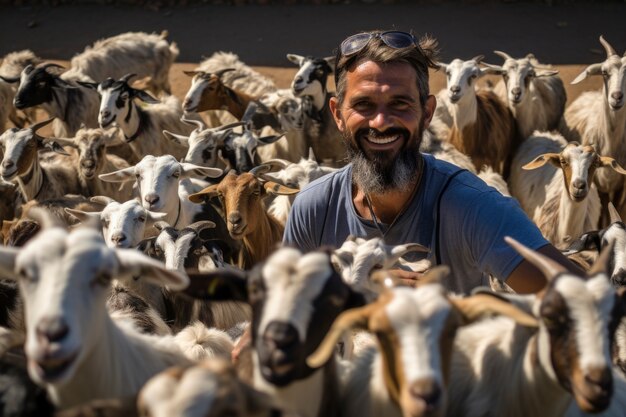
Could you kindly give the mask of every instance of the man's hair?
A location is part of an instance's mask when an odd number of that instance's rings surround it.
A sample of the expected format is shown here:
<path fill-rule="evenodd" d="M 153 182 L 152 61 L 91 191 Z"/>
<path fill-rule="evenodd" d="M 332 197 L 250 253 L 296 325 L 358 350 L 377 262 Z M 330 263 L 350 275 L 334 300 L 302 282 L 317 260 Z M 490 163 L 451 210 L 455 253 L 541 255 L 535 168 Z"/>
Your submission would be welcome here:
<path fill-rule="evenodd" d="M 397 49 L 388 46 L 379 38 L 372 38 L 364 48 L 353 55 L 347 57 L 342 54 L 340 48 L 337 48 L 335 73 L 336 93 L 339 103 L 342 104 L 345 94 L 347 69 L 352 65 L 361 61 L 371 61 L 382 64 L 397 62 L 404 62 L 409 64 L 416 72 L 417 86 L 420 97 L 420 103 L 424 105 L 429 95 L 429 79 L 428 68 L 438 68 L 436 61 L 438 57 L 438 41 L 427 34 L 419 39 L 418 43 L 419 48 L 413 46 L 405 48 Z M 376 30 L 371 33 L 382 33 L 383 31 Z"/>

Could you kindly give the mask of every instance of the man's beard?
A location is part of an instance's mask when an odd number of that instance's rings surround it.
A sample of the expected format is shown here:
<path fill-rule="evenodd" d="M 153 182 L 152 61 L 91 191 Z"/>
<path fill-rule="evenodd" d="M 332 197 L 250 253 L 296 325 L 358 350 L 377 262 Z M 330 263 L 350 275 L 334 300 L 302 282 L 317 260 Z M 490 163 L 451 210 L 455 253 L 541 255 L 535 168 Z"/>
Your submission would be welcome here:
<path fill-rule="evenodd" d="M 410 138 L 410 133 L 407 129 L 399 128 L 390 128 L 384 132 L 380 132 L 374 129 L 360 129 L 351 137 L 349 132 L 343 134 L 346 144 L 348 159 L 352 164 L 352 177 L 357 186 L 367 194 L 383 194 L 390 191 L 407 191 L 411 187 L 418 172 L 421 156 L 419 149 L 424 128 L 424 121 L 421 120 L 415 137 Z M 365 135 L 387 137 L 400 134 L 403 138 L 404 144 L 395 157 L 389 152 L 364 151 L 361 145 Z"/>

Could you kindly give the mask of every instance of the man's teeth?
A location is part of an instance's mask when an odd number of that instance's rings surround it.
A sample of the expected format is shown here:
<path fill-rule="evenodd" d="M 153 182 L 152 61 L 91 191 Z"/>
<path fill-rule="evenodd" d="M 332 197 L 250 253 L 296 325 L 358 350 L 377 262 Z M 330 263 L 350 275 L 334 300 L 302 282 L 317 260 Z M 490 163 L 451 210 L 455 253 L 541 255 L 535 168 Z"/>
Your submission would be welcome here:
<path fill-rule="evenodd" d="M 394 136 L 382 137 L 378 137 L 366 136 L 366 139 L 371 142 L 377 144 L 387 144 L 393 142 L 401 137 L 399 136 L 401 135 L 392 135 Z"/>

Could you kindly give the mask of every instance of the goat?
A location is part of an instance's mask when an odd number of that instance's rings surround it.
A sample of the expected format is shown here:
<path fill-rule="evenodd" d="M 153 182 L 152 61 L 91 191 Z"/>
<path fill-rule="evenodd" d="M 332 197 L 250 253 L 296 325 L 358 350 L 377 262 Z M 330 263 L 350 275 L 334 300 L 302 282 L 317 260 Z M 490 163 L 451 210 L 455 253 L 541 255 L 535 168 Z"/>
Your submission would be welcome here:
<path fill-rule="evenodd" d="M 494 53 L 506 60 L 502 66 L 482 63 L 496 73 L 502 75 L 503 80 L 496 85 L 495 91 L 503 102 L 507 103 L 516 121 L 518 135 L 522 140 L 530 136 L 535 130 L 546 131 L 558 130 L 565 108 L 567 97 L 563 82 L 558 75 L 558 71 L 539 63 L 532 53 L 523 58 L 515 59 L 502 51 L 494 51 Z"/>
<path fill-rule="evenodd" d="M 55 224 L 53 219 L 42 217 L 44 229 L 21 249 L 0 247 L 0 269 L 3 275 L 19 282 L 20 292 L 24 301 L 27 333 L 25 346 L 29 373 L 35 382 L 45 387 L 55 405 L 65 408 L 95 399 L 118 398 L 136 394 L 148 379 L 166 367 L 191 363 L 170 339 L 140 333 L 131 326 L 114 322 L 107 313 L 105 306 L 112 279 L 139 279 L 179 290 L 188 284 L 187 277 L 166 269 L 159 263 L 133 250 L 107 248 L 97 228 L 81 227 L 69 232 Z"/>
<path fill-rule="evenodd" d="M 178 134 L 164 130 L 163 133 L 167 138 L 179 144 L 188 148 L 187 152 L 183 160 L 185 162 L 197 165 L 224 169 L 226 166 L 223 159 L 218 157 L 218 153 L 223 149 L 225 140 L 231 133 L 233 128 L 240 126 L 244 123 L 239 122 L 222 126 L 211 128 L 206 128 L 202 121 L 182 119 L 185 122 L 192 123 L 198 126 L 187 136 Z"/>
<path fill-rule="evenodd" d="M 61 145 L 75 148 L 78 152 L 78 163 L 77 167 L 78 177 L 83 194 L 87 196 L 106 196 L 118 201 L 126 201 L 132 198 L 133 190 L 129 187 L 121 187 L 117 184 L 107 183 L 98 178 L 99 174 L 115 171 L 129 167 L 128 162 L 118 156 L 107 153 L 107 148 L 115 144 L 117 137 L 117 130 L 110 129 L 106 130 L 100 128 L 94 129 L 80 128 L 74 139 L 56 139 L 55 141 Z"/>
<path fill-rule="evenodd" d="M 223 217 L 226 222 L 230 236 L 234 239 L 243 241 L 243 245 L 238 262 L 239 267 L 245 269 L 251 268 L 255 264 L 266 259 L 273 250 L 274 246 L 281 241 L 284 228 L 274 217 L 267 212 L 263 204 L 264 197 L 268 195 L 287 195 L 299 192 L 299 190 L 286 187 L 271 181 L 265 181 L 258 178 L 253 173 L 245 173 L 238 175 L 231 172 L 223 178 L 219 184 L 212 185 L 195 194 L 189 196 L 190 201 L 196 203 L 203 203 L 214 197 L 219 197 L 223 210 Z"/>
<path fill-rule="evenodd" d="M 34 199 L 40 201 L 52 198 L 60 197 L 66 194 L 77 194 L 81 191 L 76 172 L 74 158 L 68 154 L 56 143 L 51 139 L 47 139 L 38 135 L 36 131 L 53 121 L 50 119 L 22 129 L 13 128 L 6 131 L 0 137 L 0 144 L 5 152 L 0 169 L 0 174 L 3 180 L 17 183 L 25 201 Z M 45 147 L 51 149 L 55 152 L 63 155 L 63 160 L 43 159 L 37 151 Z"/>
<path fill-rule="evenodd" d="M 208 221 L 199 221 L 179 230 L 170 226 L 165 222 L 158 222 L 154 225 L 159 231 L 158 235 L 143 242 L 144 251 L 153 257 L 164 262 L 166 268 L 184 273 L 188 270 L 208 271 L 218 268 L 226 267 L 223 257 L 223 250 L 227 250 L 226 244 L 207 233 L 210 229 L 215 227 L 215 223 Z M 206 325 L 223 329 L 227 329 L 250 318 L 250 312 L 247 307 L 238 303 L 204 303 L 197 301 L 192 304 L 189 299 L 164 291 L 166 319 L 175 331 L 179 330 L 194 320 L 198 320 Z"/>
<path fill-rule="evenodd" d="M 277 250 L 262 264 L 250 271 L 218 270 L 202 274 L 190 274 L 191 284 L 184 292 L 191 296 L 213 301 L 218 300 L 235 300 L 250 303 L 252 310 L 251 332 L 254 349 L 252 353 L 254 387 L 271 395 L 279 406 L 296 412 L 304 417 L 333 416 L 339 415 L 338 403 L 339 385 L 335 360 L 330 360 L 318 367 L 307 366 L 306 358 L 318 348 L 335 318 L 343 311 L 366 304 L 364 297 L 344 282 L 332 266 L 329 253 L 318 251 L 303 254 L 296 249 L 285 247 Z"/>
<path fill-rule="evenodd" d="M 234 368 L 227 361 L 213 360 L 201 362 L 196 365 L 187 367 L 173 367 L 162 372 L 149 380 L 139 393 L 138 400 L 138 408 L 142 416 L 149 417 L 203 417 L 227 415 L 234 417 L 296 417 L 292 413 L 283 411 L 275 407 L 271 398 L 242 382 L 237 376 Z"/>
<path fill-rule="evenodd" d="M 585 145 L 592 145 L 603 155 L 612 157 L 621 165 L 626 164 L 626 150 L 623 146 L 626 136 L 626 108 L 624 107 L 626 90 L 623 67 L 626 67 L 626 57 L 619 57 L 612 46 L 601 36 L 600 41 L 606 51 L 607 57 L 605 61 L 589 65 L 586 69 L 573 80 L 571 84 L 577 84 L 589 76 L 602 75 L 604 80 L 602 91 L 590 91 L 582 93 L 568 107 L 565 112 L 562 130 L 569 139 L 578 141 Z M 626 197 L 624 190 L 624 179 L 616 173 L 606 170 L 597 174 L 595 181 L 601 195 L 605 195 L 603 202 L 604 208 L 611 200 L 623 216 Z"/>
<path fill-rule="evenodd" d="M 228 168 L 233 168 L 239 173 L 247 172 L 251 170 L 260 163 L 260 158 L 257 152 L 257 149 L 276 143 L 283 135 L 273 135 L 261 137 L 247 126 L 244 126 L 242 132 L 238 133 L 233 131 L 225 138 L 223 147 L 221 151 L 221 157 Z"/>
<path fill-rule="evenodd" d="M 148 88 L 156 94 L 164 91 L 171 95 L 171 87 L 169 81 L 169 70 L 179 53 L 176 43 L 168 43 L 166 39 L 168 32 L 164 31 L 160 34 L 151 34 L 140 32 L 130 32 L 97 41 L 91 46 L 86 48 L 84 52 L 74 56 L 71 60 L 71 68 L 89 76 L 92 80 L 101 81 L 110 77 L 116 79 L 128 73 L 136 73 L 140 78 L 148 77 Z"/>
<path fill-rule="evenodd" d="M 346 151 L 345 144 L 329 109 L 328 103 L 331 96 L 327 89 L 327 80 L 334 68 L 334 58 L 330 57 L 326 58 L 305 57 L 293 54 L 287 54 L 288 59 L 301 67 L 296 74 L 292 83 L 292 90 L 295 96 L 303 100 L 303 116 L 304 124 L 303 128 L 306 140 L 305 146 L 312 147 L 315 153 L 322 162 L 342 166 L 346 161 Z"/>
<path fill-rule="evenodd" d="M 98 121 L 100 127 L 105 128 L 115 122 L 122 132 L 126 141 L 138 159 L 140 159 L 149 154 L 162 155 L 170 154 L 179 159 L 185 155 L 185 148 L 162 137 L 162 131 L 167 130 L 179 133 L 189 134 L 192 129 L 190 125 L 180 121 L 182 114 L 178 99 L 173 96 L 167 96 L 163 104 L 144 91 L 130 87 L 128 82 L 136 74 L 127 74 L 117 81 L 109 78 L 99 84 L 87 83 L 82 84 L 92 88 L 96 88 L 101 97 Z M 138 105 L 134 99 L 138 99 L 143 102 L 153 105 L 143 108 Z"/>
<path fill-rule="evenodd" d="M 376 301 L 365 306 L 349 310 L 339 315 L 318 350 L 306 359 L 309 366 L 315 367 L 329 360 L 333 353 L 337 342 L 347 331 L 355 328 L 370 331 L 376 335 L 378 347 L 370 346 L 356 358 L 343 376 L 342 397 L 338 405 L 341 409 L 341 415 L 369 417 L 367 416 L 442 416 L 446 406 L 446 386 L 449 382 L 449 372 L 453 341 L 457 329 L 479 319 L 486 313 L 503 314 L 524 326 L 537 327 L 536 319 L 507 302 L 485 294 L 479 294 L 465 298 L 457 298 L 449 295 L 439 281 L 439 276 L 448 273 L 449 268 L 440 266 L 428 272 L 418 283 L 416 288 L 399 287 L 386 290 Z"/>
<path fill-rule="evenodd" d="M 29 65 L 38 65 L 42 61 L 31 50 L 25 50 L 7 54 L 1 61 L 0 70 L 0 104 L 0 131 L 6 130 L 6 123 L 9 119 L 16 127 L 23 127 L 26 121 L 35 121 L 35 116 L 34 111 L 25 111 L 25 118 L 17 114 L 16 109 L 12 105 L 17 88 L 9 84 L 16 84 L 19 80 L 20 74 L 25 67 Z"/>
<path fill-rule="evenodd" d="M 449 106 L 452 122 L 449 133 L 448 141 L 460 151 L 470 156 L 477 172 L 485 165 L 491 167 L 506 179 L 508 178 L 510 160 L 517 147 L 517 137 L 515 129 L 515 120 L 511 112 L 491 90 L 475 90 L 474 81 L 483 75 L 493 73 L 493 69 L 487 68 L 481 69 L 479 65 L 484 56 L 478 56 L 468 61 L 457 59 L 448 64 L 439 63 L 439 67 L 445 70 L 447 77 L 447 93 L 450 102 Z"/>
<path fill-rule="evenodd" d="M 94 81 L 78 71 L 66 71 L 60 76 L 50 71 L 51 68 L 64 68 L 56 64 L 50 63 L 42 63 L 35 66 L 31 65 L 26 66 L 21 73 L 19 81 L 19 86 L 13 101 L 15 108 L 21 110 L 39 106 L 55 120 L 52 126 L 54 137 L 73 137 L 82 124 L 90 128 L 98 127 L 98 111 L 99 99 L 97 93 L 78 82 L 88 83 Z"/>
<path fill-rule="evenodd" d="M 547 417 L 563 415 L 572 398 L 586 412 L 600 412 L 608 407 L 613 389 L 609 343 L 621 311 L 621 302 L 610 284 L 604 271 L 607 255 L 603 253 L 584 279 L 569 272 L 561 265 L 541 254 L 525 247 L 512 239 L 505 239 L 527 260 L 540 270 L 548 282 L 545 288 L 537 294 L 526 296 L 500 294 L 519 308 L 537 318 L 539 329 L 527 329 L 506 318 L 486 320 L 459 329 L 455 338 L 449 376 L 447 416 L 462 416 L 506 415 L 511 417 L 537 415 Z"/>
<path fill-rule="evenodd" d="M 263 177 L 289 188 L 298 189 L 302 189 L 311 182 L 337 170 L 335 168 L 320 166 L 317 162 L 312 149 L 310 149 L 308 159 L 303 158 L 297 163 L 292 163 L 288 161 L 279 159 L 270 160 L 263 163 L 257 169 L 259 172 L 268 167 L 269 171 L 263 174 Z M 281 224 L 285 225 L 287 218 L 295 197 L 293 196 L 277 196 L 270 204 L 268 208 L 268 213 L 275 217 Z"/>
<path fill-rule="evenodd" d="M 593 185 L 593 178 L 598 168 L 610 168 L 621 174 L 626 174 L 625 170 L 612 158 L 599 155 L 592 146 L 584 146 L 574 142 L 567 143 L 563 137 L 556 133 L 536 132 L 533 136 L 527 139 L 521 146 L 512 163 L 511 188 L 513 194 L 520 202 L 522 207 L 537 225 L 544 236 L 558 248 L 564 248 L 571 240 L 585 231 L 596 229 L 600 215 L 600 200 L 596 189 Z M 521 170 L 534 170 L 542 167 L 549 162 L 553 167 L 540 169 L 532 173 L 522 175 Z"/>

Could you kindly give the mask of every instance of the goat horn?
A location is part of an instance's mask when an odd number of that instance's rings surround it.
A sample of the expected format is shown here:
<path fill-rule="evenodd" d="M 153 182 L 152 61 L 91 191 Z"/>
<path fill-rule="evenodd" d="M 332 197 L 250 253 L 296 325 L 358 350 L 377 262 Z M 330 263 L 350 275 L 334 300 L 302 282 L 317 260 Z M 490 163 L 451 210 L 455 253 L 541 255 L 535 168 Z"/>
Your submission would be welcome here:
<path fill-rule="evenodd" d="M 189 125 L 193 125 L 197 126 L 197 131 L 199 132 L 205 129 L 205 125 L 204 124 L 201 120 L 193 119 L 188 119 L 183 115 L 180 120 L 184 123 L 185 123 Z"/>
<path fill-rule="evenodd" d="M 20 81 L 20 77 L 14 77 L 14 78 L 3 76 L 0 75 L 0 79 L 8 83 L 15 83 Z"/>
<path fill-rule="evenodd" d="M 484 59 L 484 55 L 478 55 L 474 57 L 471 59 L 477 63 L 479 63 Z"/>
<path fill-rule="evenodd" d="M 601 35 L 599 39 L 601 44 L 602 44 L 605 49 L 608 58 L 609 57 L 613 55 L 617 55 L 615 49 L 606 41 L 602 35 Z"/>
<path fill-rule="evenodd" d="M 511 56 L 506 53 L 502 51 L 494 50 L 494 54 L 495 54 L 501 57 L 506 60 L 508 59 L 515 60 Z"/>
<path fill-rule="evenodd" d="M 552 280 L 556 275 L 561 273 L 566 272 L 566 268 L 562 265 L 544 255 L 529 248 L 507 235 L 504 240 L 510 245 L 521 255 L 540 270 L 548 281 Z"/>
<path fill-rule="evenodd" d="M 463 298 L 449 298 L 450 303 L 463 315 L 464 319 L 470 322 L 474 321 L 487 314 L 499 314 L 510 318 L 521 325 L 534 328 L 538 327 L 538 322 L 536 318 L 520 309 L 513 304 L 500 298 L 497 294 L 483 293 L 479 293 L 469 297 Z"/>
<path fill-rule="evenodd" d="M 249 172 L 251 174 L 258 178 L 262 175 L 267 173 L 271 171 L 271 166 L 266 164 L 261 164 L 251 169 Z"/>
<path fill-rule="evenodd" d="M 41 225 L 43 229 L 58 227 L 65 228 L 65 225 L 61 219 L 54 215 L 49 211 L 41 207 L 33 207 L 28 213 L 27 217 L 32 218 L 30 219 L 37 221 Z"/>
<path fill-rule="evenodd" d="M 615 241 L 610 241 L 607 245 L 601 252 L 599 256 L 587 273 L 587 276 L 591 277 L 598 274 L 606 274 L 610 270 L 609 267 L 611 260 L 612 255 Z"/>
<path fill-rule="evenodd" d="M 339 315 L 331 327 L 326 336 L 315 351 L 307 357 L 306 362 L 308 366 L 315 369 L 324 365 L 333 354 L 337 343 L 346 332 L 353 328 L 367 329 L 369 318 L 373 312 L 380 308 L 378 300 L 377 302 L 360 307 L 348 310 Z M 384 298 L 388 299 L 390 297 L 382 295 L 379 299 Z"/>
<path fill-rule="evenodd" d="M 137 75 L 138 74 L 133 73 L 129 73 L 121 77 L 119 81 L 120 81 L 124 82 L 128 84 L 129 80 Z"/>
<path fill-rule="evenodd" d="M 168 227 L 170 227 L 170 225 L 168 222 L 164 221 L 158 221 L 153 224 L 153 227 L 157 229 L 158 231 L 162 231 L 164 229 Z"/>
<path fill-rule="evenodd" d="M 54 68 L 58 68 L 64 70 L 65 70 L 65 67 L 55 63 L 45 63 L 38 67 L 38 68 L 43 70 L 47 70 L 47 69 L 52 67 Z"/>
<path fill-rule="evenodd" d="M 100 195 L 102 196 L 95 196 L 90 198 L 90 201 L 99 204 L 106 206 L 111 203 L 116 202 L 118 202 L 116 200 L 110 197 Z"/>
<path fill-rule="evenodd" d="M 239 122 L 235 122 L 225 125 L 219 126 L 212 128 L 211 129 L 211 130 L 216 132 L 229 130 L 234 128 L 237 127 L 246 125 L 246 122 L 238 121 Z"/>
<path fill-rule="evenodd" d="M 51 118 L 46 120 L 35 124 L 29 127 L 30 130 L 34 133 L 35 133 L 41 128 L 47 125 L 53 121 L 54 119 L 55 118 Z"/>
<path fill-rule="evenodd" d="M 610 216 L 610 221 L 611 223 L 620 222 L 622 221 L 621 217 L 619 213 L 616 209 L 612 202 L 608 202 L 608 209 Z"/>
<path fill-rule="evenodd" d="M 191 224 L 186 227 L 187 229 L 191 229 L 192 230 L 197 234 L 201 232 L 206 229 L 214 228 L 217 226 L 214 222 L 206 220 L 207 221 L 199 221 Z"/>
<path fill-rule="evenodd" d="M 317 162 L 317 160 L 314 151 L 312 147 L 309 147 L 309 151 L 308 156 L 309 161 Z"/>
<path fill-rule="evenodd" d="M 228 72 L 235 71 L 235 68 L 224 68 L 226 69 L 222 69 L 214 73 L 218 78 L 221 78 L 222 75 Z"/>

